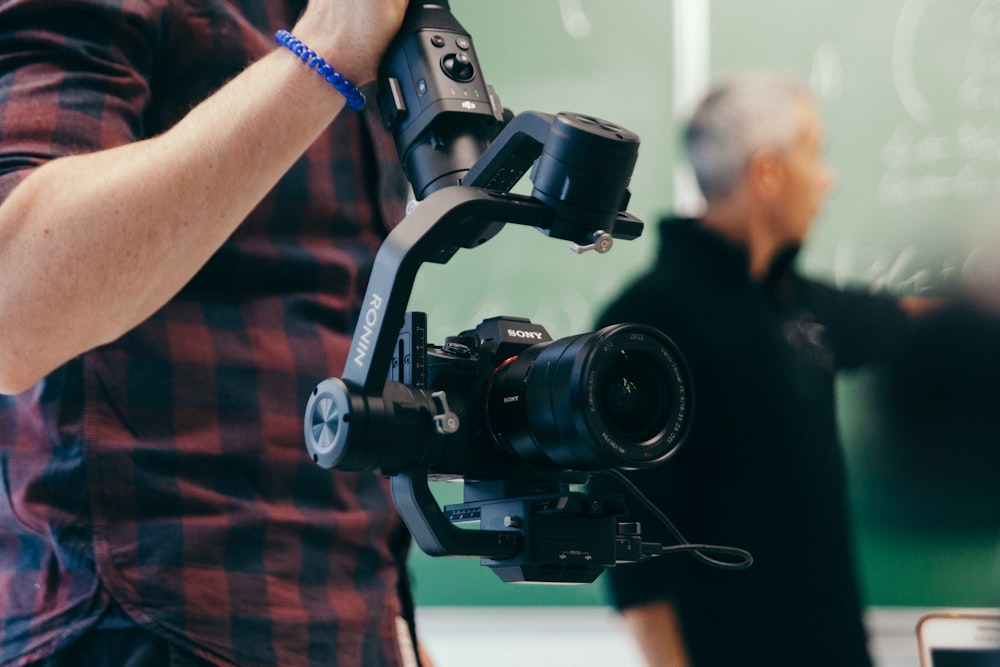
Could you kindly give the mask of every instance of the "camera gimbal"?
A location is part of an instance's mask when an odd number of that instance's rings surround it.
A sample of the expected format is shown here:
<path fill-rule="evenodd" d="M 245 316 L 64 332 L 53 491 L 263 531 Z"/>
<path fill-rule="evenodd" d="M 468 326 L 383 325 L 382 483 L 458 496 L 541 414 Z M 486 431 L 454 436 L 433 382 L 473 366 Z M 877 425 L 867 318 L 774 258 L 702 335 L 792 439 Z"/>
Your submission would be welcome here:
<path fill-rule="evenodd" d="M 542 364 L 544 352 L 525 365 L 523 384 L 546 384 L 551 395 L 567 393 L 566 409 L 537 418 L 531 396 L 507 391 L 499 400 L 525 406 L 526 438 L 539 444 L 541 462 L 519 460 L 479 408 L 481 392 L 491 392 L 495 351 L 503 344 L 504 328 L 492 335 L 490 327 L 449 339 L 445 356 L 461 364 L 463 355 L 474 359 L 461 415 L 454 411 L 455 393 L 427 386 L 426 322 L 422 314 L 405 312 L 417 271 L 424 262 L 444 264 L 461 248 L 478 248 L 510 223 L 532 226 L 549 236 L 569 241 L 574 250 L 609 251 L 613 239 L 633 239 L 641 234 L 643 223 L 626 212 L 629 180 L 638 154 L 638 136 L 614 124 L 583 114 L 526 112 L 516 116 L 503 109 L 483 77 L 471 38 L 451 14 L 447 2 L 412 3 L 380 72 L 378 102 L 386 129 L 393 133 L 401 162 L 418 201 L 379 249 L 343 375 L 320 382 L 309 399 L 304 420 L 307 450 L 318 465 L 353 471 L 376 470 L 389 477 L 395 504 L 418 545 L 430 555 L 477 555 L 505 581 L 588 582 L 617 562 L 636 561 L 662 552 L 661 545 L 643 543 L 637 527 L 616 522 L 626 509 L 621 495 L 597 497 L 571 487 L 585 483 L 593 469 L 649 466 L 665 460 L 681 444 L 689 422 L 690 404 L 687 371 L 680 354 L 663 334 L 634 325 L 585 335 L 560 347 L 571 352 Z M 428 478 L 465 478 L 465 502 L 442 511 L 429 488 Z M 614 416 L 617 409 L 631 415 L 639 398 L 647 405 L 664 405 L 640 435 Z M 531 169 L 531 196 L 515 195 L 510 189 Z M 558 454 L 546 457 L 547 438 L 555 438 Z M 483 455 L 487 462 L 467 469 L 463 461 Z M 462 529 L 453 524 L 479 520 L 479 530 Z M 646 375 L 634 380 L 629 369 L 641 366 Z M 577 460 L 574 447 L 581 440 L 586 454 Z"/>

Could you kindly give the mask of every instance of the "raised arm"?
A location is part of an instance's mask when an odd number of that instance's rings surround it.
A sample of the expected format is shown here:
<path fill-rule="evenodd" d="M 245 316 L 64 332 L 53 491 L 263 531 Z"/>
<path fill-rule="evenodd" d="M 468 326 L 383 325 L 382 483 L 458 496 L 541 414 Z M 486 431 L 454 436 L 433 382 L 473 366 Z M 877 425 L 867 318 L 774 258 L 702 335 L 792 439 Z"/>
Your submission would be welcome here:
<path fill-rule="evenodd" d="M 32 170 L 0 205 L 0 393 L 15 394 L 30 387 L 48 372 L 82 352 L 119 337 L 161 307 L 188 282 L 345 105 L 345 98 L 287 49 L 277 47 L 199 105 L 173 127 L 159 136 L 104 150 L 54 159 Z M 407 0 L 312 0 L 292 32 L 354 83 L 373 79 L 382 53 L 401 23 Z"/>

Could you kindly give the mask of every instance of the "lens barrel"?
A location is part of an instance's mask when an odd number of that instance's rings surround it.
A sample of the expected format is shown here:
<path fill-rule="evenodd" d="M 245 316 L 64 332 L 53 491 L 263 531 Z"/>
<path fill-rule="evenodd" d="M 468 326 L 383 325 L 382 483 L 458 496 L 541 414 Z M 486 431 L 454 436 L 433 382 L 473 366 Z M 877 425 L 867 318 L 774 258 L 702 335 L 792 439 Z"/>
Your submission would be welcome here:
<path fill-rule="evenodd" d="M 509 452 L 533 464 L 574 470 L 635 469 L 660 463 L 681 445 L 689 425 L 692 406 L 689 372 L 678 349 L 668 337 L 654 328 L 635 324 L 617 324 L 589 333 L 532 346 L 498 366 L 489 384 L 485 400 L 485 421 L 495 441 Z"/>

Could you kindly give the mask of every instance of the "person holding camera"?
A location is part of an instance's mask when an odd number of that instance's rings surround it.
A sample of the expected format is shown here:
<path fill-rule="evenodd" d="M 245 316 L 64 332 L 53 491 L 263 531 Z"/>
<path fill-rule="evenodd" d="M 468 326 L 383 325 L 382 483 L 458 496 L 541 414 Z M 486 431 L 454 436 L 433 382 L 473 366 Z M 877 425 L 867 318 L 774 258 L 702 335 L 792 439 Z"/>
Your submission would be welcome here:
<path fill-rule="evenodd" d="M 651 665 L 794 665 L 859 667 L 870 664 L 849 523 L 844 462 L 836 425 L 834 379 L 836 371 L 888 359 L 910 320 L 902 302 L 889 296 L 839 290 L 801 276 L 793 261 L 834 179 L 822 156 L 823 129 L 817 103 L 807 88 L 795 81 L 764 71 L 734 75 L 709 91 L 693 113 L 685 133 L 687 155 L 707 204 L 698 218 L 669 218 L 660 225 L 660 252 L 652 269 L 625 289 L 600 318 L 602 324 L 636 321 L 657 327 L 673 339 L 689 363 L 693 381 L 694 411 L 690 436 L 670 462 L 629 476 L 693 543 L 727 544 L 750 551 L 754 565 L 741 573 L 712 568 L 692 558 L 672 555 L 614 568 L 607 574 L 612 597 Z M 656 520 L 637 512 L 645 538 L 670 544 L 669 534 L 655 532 Z"/>
<path fill-rule="evenodd" d="M 403 217 L 406 186 L 392 143 L 357 87 L 374 79 L 381 56 L 402 22 L 407 0 L 286 0 L 212 1 L 0 0 L 0 434 L 0 590 L 0 664 L 24 666 L 399 666 L 416 664 L 405 560 L 410 539 L 379 476 L 322 470 L 309 459 L 302 446 L 303 407 L 314 384 L 342 369 L 376 249 L 389 228 Z"/>

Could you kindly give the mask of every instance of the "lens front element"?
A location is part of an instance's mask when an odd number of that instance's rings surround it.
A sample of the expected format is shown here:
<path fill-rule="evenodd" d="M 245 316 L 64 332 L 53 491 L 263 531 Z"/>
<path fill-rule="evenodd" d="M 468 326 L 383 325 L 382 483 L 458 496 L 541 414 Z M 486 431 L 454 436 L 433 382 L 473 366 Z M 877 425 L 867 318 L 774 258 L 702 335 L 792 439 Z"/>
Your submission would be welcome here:
<path fill-rule="evenodd" d="M 674 399 L 669 379 L 655 360 L 644 351 L 621 349 L 605 370 L 602 377 L 598 378 L 596 388 L 602 394 L 597 405 L 609 429 L 631 440 L 645 442 L 656 436 L 662 427 L 665 413 L 669 412 Z"/>
<path fill-rule="evenodd" d="M 485 419 L 496 443 L 531 464 L 577 470 L 632 469 L 660 463 L 680 446 L 690 421 L 691 401 L 690 379 L 683 358 L 671 340 L 656 329 L 637 324 L 618 324 L 593 332 L 530 347 L 499 367 L 487 390 Z"/>

